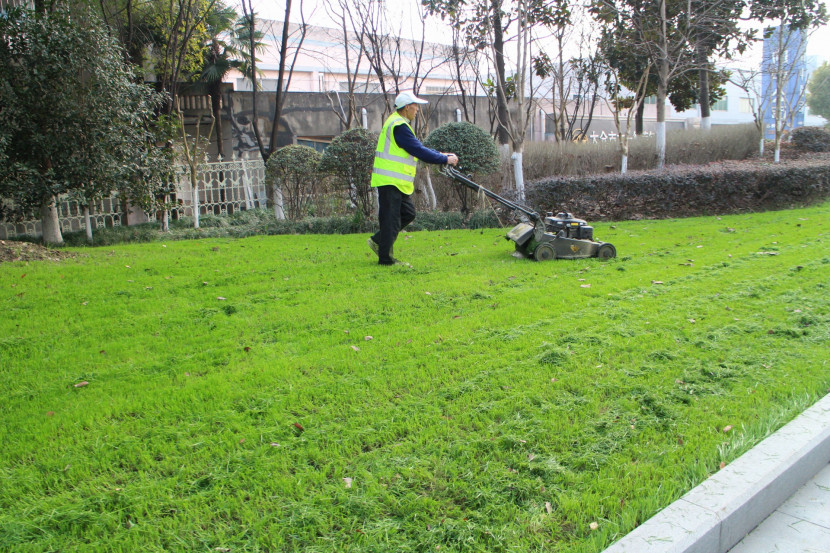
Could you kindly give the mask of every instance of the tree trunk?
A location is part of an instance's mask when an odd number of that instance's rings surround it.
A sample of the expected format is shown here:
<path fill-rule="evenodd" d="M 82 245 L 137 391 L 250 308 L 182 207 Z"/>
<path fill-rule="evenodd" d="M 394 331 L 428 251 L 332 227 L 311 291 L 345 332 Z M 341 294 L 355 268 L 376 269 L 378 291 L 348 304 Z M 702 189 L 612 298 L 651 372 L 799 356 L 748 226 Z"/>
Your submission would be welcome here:
<path fill-rule="evenodd" d="M 63 244 L 63 240 L 60 225 L 56 203 L 56 198 L 53 196 L 47 196 L 42 203 L 40 209 L 42 236 L 43 242 L 47 244 L 58 245 Z"/>
<path fill-rule="evenodd" d="M 211 108 L 213 113 L 217 135 L 217 149 L 220 161 L 226 161 L 226 157 L 223 136 L 223 127 L 221 115 L 221 93 L 220 84 L 218 81 L 215 86 L 212 83 L 210 92 L 211 104 Z"/>
<path fill-rule="evenodd" d="M 83 206 L 83 212 L 85 228 L 87 240 L 89 244 L 93 244 L 93 236 L 91 223 L 90 210 L 90 206 L 88 203 Z"/>
<path fill-rule="evenodd" d="M 431 179 L 431 172 L 428 166 L 426 169 L 425 188 L 427 193 L 429 205 L 431 210 L 436 210 L 437 206 L 437 199 Z"/>
<path fill-rule="evenodd" d="M 763 159 L 765 152 L 765 140 L 763 136 L 762 136 L 759 142 L 759 157 Z"/>
<path fill-rule="evenodd" d="M 701 116 L 700 127 L 703 130 L 710 130 L 711 126 L 711 122 L 709 82 L 709 71 L 706 67 L 707 57 L 703 47 L 699 47 L 696 52 L 697 58 L 697 62 L 701 68 L 699 71 L 699 103 Z"/>
<path fill-rule="evenodd" d="M 635 117 L 635 134 L 639 136 L 643 135 L 644 130 L 643 125 L 644 116 L 645 102 L 641 101 L 638 105 Z"/>
<path fill-rule="evenodd" d="M 167 205 L 168 201 L 168 197 L 169 196 L 165 195 L 164 202 L 162 217 L 161 222 L 161 232 L 169 232 L 169 210 Z"/>
<path fill-rule="evenodd" d="M 509 140 L 509 134 L 506 126 L 508 117 L 508 112 L 507 99 L 505 95 L 506 87 L 506 76 L 504 54 L 504 43 L 501 16 L 501 0 L 492 0 L 494 39 L 493 49 L 494 47 L 497 76 L 500 84 L 496 87 L 497 105 L 497 140 L 499 144 L 507 144 Z"/>
<path fill-rule="evenodd" d="M 191 174 L 191 180 L 192 200 L 194 223 L 194 228 L 196 229 L 200 228 L 200 202 L 198 186 L 195 167 L 191 166 L 190 172 Z"/>
<path fill-rule="evenodd" d="M 666 102 L 668 86 L 669 72 L 667 25 L 666 8 L 666 0 L 660 0 L 660 24 L 661 28 L 660 41 L 660 57 L 658 61 L 658 72 L 657 103 L 656 107 L 657 115 L 657 146 L 658 163 L 657 168 L 661 169 L 665 166 L 666 144 Z"/>
<path fill-rule="evenodd" d="M 280 220 L 284 220 L 286 218 L 283 204 L 284 202 L 282 193 L 280 188 L 275 182 L 271 187 L 272 193 L 274 212 L 276 219 Z"/>
<path fill-rule="evenodd" d="M 523 164 L 522 166 L 523 158 L 523 144 L 519 143 L 514 146 L 516 149 L 511 157 L 513 161 L 514 178 L 515 178 L 518 200 L 523 203 L 525 200 L 525 192 L 523 174 Z"/>

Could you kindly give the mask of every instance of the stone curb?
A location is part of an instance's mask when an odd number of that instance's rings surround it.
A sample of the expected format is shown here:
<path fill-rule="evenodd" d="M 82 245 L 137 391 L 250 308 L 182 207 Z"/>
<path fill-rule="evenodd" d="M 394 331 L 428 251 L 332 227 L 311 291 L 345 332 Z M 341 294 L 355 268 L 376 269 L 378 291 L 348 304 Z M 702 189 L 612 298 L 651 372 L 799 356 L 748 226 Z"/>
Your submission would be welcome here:
<path fill-rule="evenodd" d="M 830 395 L 827 395 L 785 426 L 605 550 L 603 553 L 725 553 L 742 539 L 802 486 L 830 462 Z"/>

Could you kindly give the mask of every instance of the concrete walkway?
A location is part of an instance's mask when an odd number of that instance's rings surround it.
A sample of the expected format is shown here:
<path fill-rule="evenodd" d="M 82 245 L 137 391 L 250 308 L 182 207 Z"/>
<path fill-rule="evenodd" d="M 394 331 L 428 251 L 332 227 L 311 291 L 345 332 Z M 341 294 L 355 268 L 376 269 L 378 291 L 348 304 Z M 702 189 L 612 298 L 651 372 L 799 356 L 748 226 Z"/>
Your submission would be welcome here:
<path fill-rule="evenodd" d="M 823 398 L 792 421 L 608 548 L 604 553 L 703 553 L 830 552 L 830 404 L 830 395 Z"/>
<path fill-rule="evenodd" d="M 830 463 L 823 470 L 806 484 L 731 550 L 730 553 L 830 553 Z"/>

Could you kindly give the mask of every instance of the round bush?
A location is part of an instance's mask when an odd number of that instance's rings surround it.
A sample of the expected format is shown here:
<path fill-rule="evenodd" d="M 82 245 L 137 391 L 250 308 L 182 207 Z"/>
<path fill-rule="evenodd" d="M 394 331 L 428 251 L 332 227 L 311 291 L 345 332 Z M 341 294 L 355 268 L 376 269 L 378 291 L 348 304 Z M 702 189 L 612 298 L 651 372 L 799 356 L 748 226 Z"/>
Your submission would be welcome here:
<path fill-rule="evenodd" d="M 430 133 L 425 142 L 427 147 L 443 152 L 452 152 L 459 156 L 459 167 L 463 172 L 475 174 L 491 174 L 500 168 L 500 156 L 494 140 L 486 131 L 468 122 L 453 122 L 441 126 Z"/>
<path fill-rule="evenodd" d="M 793 130 L 791 134 L 791 139 L 796 148 L 803 151 L 816 152 L 826 152 L 830 151 L 830 132 L 820 127 L 810 126 L 806 127 L 800 127 Z"/>
<path fill-rule="evenodd" d="M 370 217 L 374 209 L 371 192 L 371 178 L 377 139 L 377 135 L 362 128 L 355 128 L 346 131 L 333 139 L 322 156 L 319 170 L 333 176 L 338 186 L 348 191 L 350 200 L 362 212 L 365 217 Z"/>
<path fill-rule="evenodd" d="M 321 154 L 314 149 L 306 146 L 296 145 L 290 145 L 282 148 L 270 156 L 266 165 L 266 181 L 269 186 L 277 186 L 283 194 L 283 206 L 287 216 L 292 219 L 297 219 L 307 215 L 313 200 L 319 184 L 319 166 Z"/>

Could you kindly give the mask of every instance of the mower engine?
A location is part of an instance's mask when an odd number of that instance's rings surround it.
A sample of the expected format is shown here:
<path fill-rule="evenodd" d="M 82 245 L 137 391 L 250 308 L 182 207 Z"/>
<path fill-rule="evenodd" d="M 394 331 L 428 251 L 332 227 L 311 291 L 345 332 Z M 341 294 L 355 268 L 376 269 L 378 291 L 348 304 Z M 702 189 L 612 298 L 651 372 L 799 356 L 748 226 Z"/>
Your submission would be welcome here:
<path fill-rule="evenodd" d="M 585 240 L 593 240 L 593 227 L 588 225 L 586 221 L 581 219 L 575 218 L 570 212 L 561 212 L 554 216 L 552 212 L 547 212 L 545 219 L 546 230 L 560 237 Z"/>

